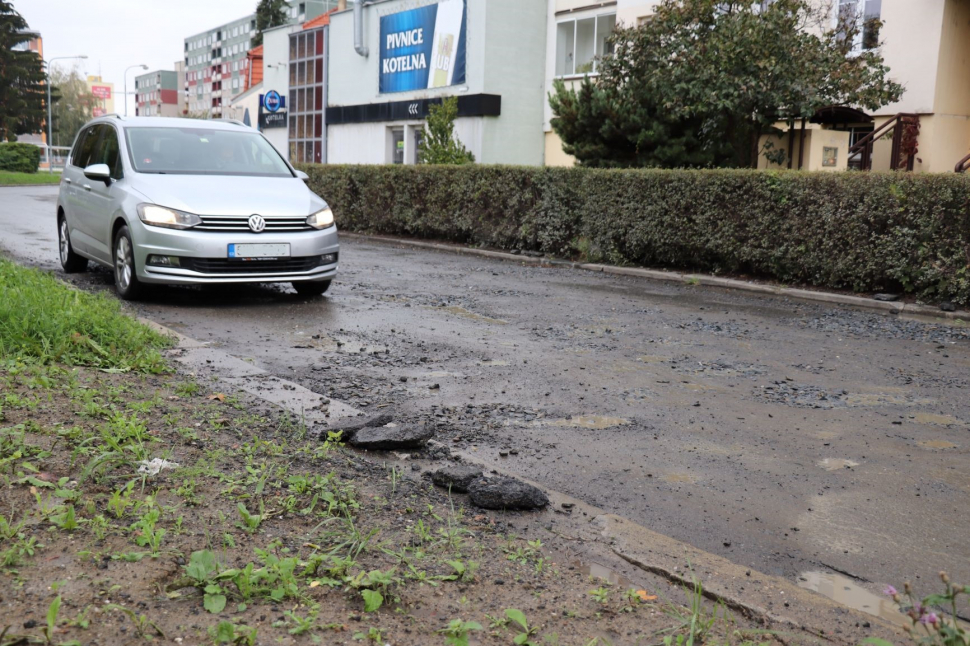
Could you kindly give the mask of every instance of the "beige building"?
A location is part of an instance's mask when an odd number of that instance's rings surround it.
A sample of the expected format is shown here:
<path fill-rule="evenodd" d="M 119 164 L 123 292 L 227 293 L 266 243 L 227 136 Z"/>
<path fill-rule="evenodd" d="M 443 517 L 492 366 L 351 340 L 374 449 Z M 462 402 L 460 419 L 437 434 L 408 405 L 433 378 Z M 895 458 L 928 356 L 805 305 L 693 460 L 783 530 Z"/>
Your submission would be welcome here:
<path fill-rule="evenodd" d="M 970 154 L 970 0 L 817 0 L 832 6 L 832 25 L 836 24 L 839 11 L 852 11 L 866 25 L 865 18 L 879 18 L 884 24 L 879 34 L 865 27 L 854 45 L 858 52 L 880 44 L 891 77 L 906 88 L 902 100 L 869 115 L 850 110 L 828 110 L 806 123 L 803 134 L 800 122 L 793 131 L 771 139 L 773 151 L 784 150 L 786 161 L 775 166 L 762 157 L 760 167 L 788 167 L 812 170 L 843 170 L 850 166 L 885 170 L 891 167 L 926 172 L 953 172 L 956 163 Z M 614 0 L 595 3 L 588 0 L 550 0 L 548 14 L 546 88 L 551 93 L 554 78 L 577 82 L 586 73 L 595 73 L 595 61 L 589 69 L 587 56 L 601 54 L 600 34 L 612 15 L 613 24 L 634 25 L 648 18 L 656 3 L 642 0 Z M 545 105 L 546 165 L 570 165 L 575 161 L 563 153 L 560 140 L 551 128 L 551 110 Z"/>

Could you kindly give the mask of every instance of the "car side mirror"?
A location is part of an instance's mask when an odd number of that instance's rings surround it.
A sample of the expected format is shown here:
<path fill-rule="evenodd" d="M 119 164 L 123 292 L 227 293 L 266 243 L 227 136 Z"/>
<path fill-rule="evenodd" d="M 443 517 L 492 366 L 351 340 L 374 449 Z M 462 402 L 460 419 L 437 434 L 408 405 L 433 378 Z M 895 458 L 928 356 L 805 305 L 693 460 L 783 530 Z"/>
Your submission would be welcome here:
<path fill-rule="evenodd" d="M 302 171 L 298 170 L 296 170 L 296 174 L 297 178 L 304 181 L 309 180 L 309 175 L 306 173 Z"/>
<path fill-rule="evenodd" d="M 102 181 L 107 185 L 111 184 L 110 170 L 107 164 L 94 164 L 87 167 L 83 170 L 84 175 L 89 179 L 95 181 Z"/>

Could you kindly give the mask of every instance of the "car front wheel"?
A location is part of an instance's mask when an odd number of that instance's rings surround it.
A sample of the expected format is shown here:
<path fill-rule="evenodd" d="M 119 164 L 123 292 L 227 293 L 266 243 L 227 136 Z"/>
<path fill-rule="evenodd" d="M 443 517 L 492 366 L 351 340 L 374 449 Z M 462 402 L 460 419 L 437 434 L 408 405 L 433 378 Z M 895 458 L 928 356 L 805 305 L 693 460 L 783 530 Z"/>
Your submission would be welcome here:
<path fill-rule="evenodd" d="M 77 273 L 85 271 L 88 265 L 87 259 L 75 253 L 71 244 L 70 239 L 69 229 L 65 216 L 60 216 L 58 223 L 58 232 L 59 254 L 61 263 L 65 273 Z"/>
<path fill-rule="evenodd" d="M 141 297 L 144 292 L 144 285 L 138 280 L 134 258 L 133 247 L 129 230 L 127 226 L 122 226 L 116 235 L 114 243 L 114 268 L 116 291 L 123 300 L 136 300 Z"/>
<path fill-rule="evenodd" d="M 323 281 L 304 281 L 291 283 L 293 286 L 297 293 L 302 296 L 319 296 L 327 292 L 331 284 L 331 280 L 327 280 Z"/>

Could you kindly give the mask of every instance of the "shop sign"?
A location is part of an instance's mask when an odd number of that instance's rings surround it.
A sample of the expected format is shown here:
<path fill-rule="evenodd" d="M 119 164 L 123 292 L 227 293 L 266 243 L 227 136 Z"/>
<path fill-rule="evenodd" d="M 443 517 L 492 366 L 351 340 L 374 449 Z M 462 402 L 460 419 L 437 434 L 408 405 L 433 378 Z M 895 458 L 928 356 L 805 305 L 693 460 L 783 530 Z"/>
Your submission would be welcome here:
<path fill-rule="evenodd" d="M 112 91 L 110 86 L 98 85 L 91 85 L 91 93 L 97 98 L 102 100 L 106 100 L 111 99 Z"/>
<path fill-rule="evenodd" d="M 277 113 L 281 108 L 285 108 L 285 100 L 276 90 L 271 90 L 261 97 L 263 106 L 269 113 Z"/>
<path fill-rule="evenodd" d="M 260 116 L 260 124 L 261 128 L 273 128 L 286 127 L 287 123 L 287 116 L 285 112 L 281 112 L 272 112 L 262 113 Z"/>
<path fill-rule="evenodd" d="M 466 28 L 467 0 L 442 0 L 436 4 L 383 16 L 380 20 L 380 77 L 379 88 L 381 93 L 403 92 L 451 86 L 465 83 L 466 69 Z"/>

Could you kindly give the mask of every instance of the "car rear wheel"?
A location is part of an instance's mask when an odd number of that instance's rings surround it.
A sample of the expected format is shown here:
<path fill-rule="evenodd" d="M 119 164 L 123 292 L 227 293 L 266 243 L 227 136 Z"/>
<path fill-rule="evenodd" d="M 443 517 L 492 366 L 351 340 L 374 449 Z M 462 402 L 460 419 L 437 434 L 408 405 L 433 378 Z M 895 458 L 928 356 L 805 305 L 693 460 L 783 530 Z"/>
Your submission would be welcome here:
<path fill-rule="evenodd" d="M 61 263 L 65 273 L 77 273 L 85 271 L 88 265 L 87 259 L 75 253 L 70 241 L 69 228 L 65 217 L 61 216 L 58 221 L 58 232 L 59 254 Z"/>
<path fill-rule="evenodd" d="M 327 280 L 323 281 L 318 281 L 294 282 L 292 284 L 297 293 L 302 296 L 319 296 L 327 292 L 331 284 L 331 280 Z"/>
<path fill-rule="evenodd" d="M 116 291 L 123 300 L 136 300 L 142 296 L 145 290 L 144 285 L 138 280 L 135 263 L 132 243 L 128 226 L 122 226 L 116 235 L 114 245 L 114 270 Z"/>

